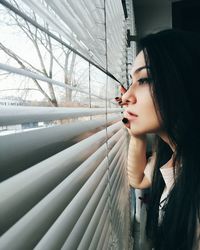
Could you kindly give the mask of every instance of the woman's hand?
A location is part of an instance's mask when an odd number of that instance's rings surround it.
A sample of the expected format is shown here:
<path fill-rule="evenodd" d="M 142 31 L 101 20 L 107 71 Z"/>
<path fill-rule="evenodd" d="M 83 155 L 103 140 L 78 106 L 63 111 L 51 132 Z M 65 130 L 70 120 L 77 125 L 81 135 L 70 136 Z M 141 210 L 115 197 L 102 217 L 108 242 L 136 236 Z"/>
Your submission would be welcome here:
<path fill-rule="evenodd" d="M 144 188 L 149 187 L 150 183 L 146 179 L 144 175 L 144 171 L 147 161 L 146 156 L 146 152 L 147 138 L 146 134 L 140 135 L 134 135 L 133 131 L 131 129 L 131 125 L 129 121 L 126 117 L 127 114 L 125 110 L 124 114 L 124 118 L 122 120 L 123 123 L 127 129 L 131 137 L 130 138 L 128 154 L 128 159 L 127 170 L 129 182 L 129 184 L 135 188 Z M 120 89 L 121 97 L 116 97 L 115 99 L 121 107 L 124 106 L 128 106 L 128 103 L 124 101 L 124 103 L 122 97 L 126 92 L 127 91 L 124 87 L 120 86 Z"/>
<path fill-rule="evenodd" d="M 121 97 L 116 97 L 115 99 L 121 107 L 126 105 L 127 107 L 126 103 L 123 103 L 122 98 L 123 94 L 126 93 L 127 90 L 121 85 L 119 88 L 120 94 L 121 92 Z M 130 134 L 130 124 L 128 119 L 124 116 L 124 119 L 123 117 L 122 121 L 127 128 Z"/>

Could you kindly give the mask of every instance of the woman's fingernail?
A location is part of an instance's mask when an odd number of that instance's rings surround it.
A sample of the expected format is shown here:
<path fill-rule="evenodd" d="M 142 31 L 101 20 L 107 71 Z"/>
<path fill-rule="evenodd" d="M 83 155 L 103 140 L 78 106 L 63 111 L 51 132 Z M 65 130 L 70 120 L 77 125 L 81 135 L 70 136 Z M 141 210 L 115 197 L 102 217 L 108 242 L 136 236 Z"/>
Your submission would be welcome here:
<path fill-rule="evenodd" d="M 120 86 L 120 90 L 119 88 L 120 92 L 122 92 L 123 95 L 127 90 L 124 86 Z"/>
<path fill-rule="evenodd" d="M 124 86 L 120 86 L 123 88 L 121 89 L 127 90 Z"/>
<path fill-rule="evenodd" d="M 126 124 L 130 121 L 126 118 L 123 118 L 122 121 L 125 125 Z"/>

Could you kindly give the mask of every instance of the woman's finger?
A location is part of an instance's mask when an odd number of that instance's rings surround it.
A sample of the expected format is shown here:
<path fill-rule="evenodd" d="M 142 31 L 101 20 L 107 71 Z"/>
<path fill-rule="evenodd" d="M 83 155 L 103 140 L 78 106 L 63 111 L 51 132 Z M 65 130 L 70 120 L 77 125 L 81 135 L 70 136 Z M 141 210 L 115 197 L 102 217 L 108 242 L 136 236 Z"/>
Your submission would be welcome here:
<path fill-rule="evenodd" d="M 115 97 L 115 100 L 118 102 L 122 101 L 122 98 L 120 97 Z"/>
<path fill-rule="evenodd" d="M 119 88 L 119 90 L 121 94 L 125 94 L 127 90 L 126 88 L 121 85 Z"/>
<path fill-rule="evenodd" d="M 122 120 L 123 124 L 129 129 L 130 129 L 130 123 L 128 119 L 124 117 Z"/>

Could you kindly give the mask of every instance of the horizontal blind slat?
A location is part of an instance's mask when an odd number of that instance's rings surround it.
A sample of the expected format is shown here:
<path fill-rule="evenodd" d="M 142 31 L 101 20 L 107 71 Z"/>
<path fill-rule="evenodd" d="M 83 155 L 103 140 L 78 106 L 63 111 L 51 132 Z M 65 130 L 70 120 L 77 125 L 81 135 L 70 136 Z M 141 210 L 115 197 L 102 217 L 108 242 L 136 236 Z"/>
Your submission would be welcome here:
<path fill-rule="evenodd" d="M 40 172 L 36 171 L 34 176 L 32 172 L 28 172 L 28 175 L 24 177 L 24 172 L 19 176 L 14 177 L 0 184 L 1 185 L 0 198 L 0 214 L 2 226 L 1 230 L 5 230 L 10 226 L 26 212 L 45 195 L 56 185 L 65 178 L 62 170 L 59 174 L 59 179 L 54 180 L 59 171 L 58 164 L 57 166 L 55 161 L 52 169 L 49 173 L 49 168 L 44 169 L 43 173 L 40 177 Z M 102 161 L 102 157 L 106 157 L 106 146 L 104 143 L 97 151 L 76 169 L 76 171 L 73 170 L 71 175 L 65 180 L 61 183 L 62 189 L 67 189 L 65 192 L 65 196 L 68 200 L 65 201 L 65 203 L 71 199 L 70 197 L 73 197 L 74 192 L 79 189 L 81 184 L 86 180 L 91 173 L 92 169 L 95 169 L 97 163 Z M 121 131 L 117 131 L 119 132 L 111 138 L 110 138 L 109 142 L 112 146 L 118 140 L 120 135 L 121 135 Z M 59 186 L 51 192 L 53 193 L 57 193 L 57 196 L 60 196 Z M 119 141 L 112 149 L 114 151 L 118 150 Z M 66 170 L 66 165 L 65 163 L 63 170 L 67 171 Z M 12 189 L 13 185 L 16 186 L 16 189 Z M 79 183 L 75 182 L 79 179 L 80 177 Z M 49 203 L 51 200 L 49 197 Z M 69 183 L 71 183 L 68 188 Z M 52 193 L 52 198 L 54 196 Z M 26 202 L 24 205 L 24 200 Z M 17 177 L 19 177 L 17 181 Z"/>
<path fill-rule="evenodd" d="M 124 175 L 125 168 L 124 170 L 124 166 L 121 166 L 122 165 L 126 164 L 125 163 L 124 159 L 123 158 L 122 156 L 121 160 L 121 164 L 120 166 L 118 172 L 116 173 L 114 181 L 111 185 L 111 202 L 113 198 L 114 197 L 116 196 L 114 196 L 116 192 L 116 188 L 118 187 L 119 181 L 120 179 L 121 181 L 122 176 L 124 179 L 123 173 Z"/>
<path fill-rule="evenodd" d="M 108 201 L 108 182 L 100 198 L 93 212 L 88 212 L 88 209 L 89 203 L 83 213 L 81 215 L 73 229 L 71 231 L 65 242 L 62 247 L 62 249 L 71 250 L 77 250 L 80 243 L 83 238 L 85 242 L 88 237 L 86 231 L 89 231 L 89 227 L 91 227 L 91 223 L 93 223 L 93 230 L 90 229 L 90 233 L 89 238 L 91 238 L 98 223 L 101 215 L 102 215 L 103 210 L 106 205 Z M 90 200 L 95 199 L 95 192 Z M 85 247 L 81 249 L 88 249 L 85 245 Z M 90 241 L 88 238 L 88 242 Z"/>
<path fill-rule="evenodd" d="M 124 174 L 124 170 L 121 166 L 121 170 L 120 168 L 119 172 L 116 177 L 116 180 L 113 186 L 112 185 L 110 196 L 111 194 L 111 206 L 114 207 L 116 206 L 112 204 L 115 204 L 117 201 L 117 197 L 119 197 L 119 192 L 120 186 L 124 186 L 122 184 L 124 181 L 125 176 L 124 178 L 124 176 L 125 172 Z M 123 160 L 122 163 L 120 164 L 123 164 Z"/>
<path fill-rule="evenodd" d="M 94 190 L 96 190 L 96 189 L 104 175 L 107 169 L 107 159 L 105 158 L 92 175 L 81 189 L 73 199 L 72 201 L 66 208 L 54 223 L 42 240 L 42 246 L 45 246 L 45 248 L 50 250 L 56 249 L 60 249 L 62 246 L 65 240 L 67 235 L 69 234 L 71 229 L 72 229 L 83 210 L 90 199 Z M 47 245 L 49 247 L 47 248 L 46 247 Z M 41 249 L 43 248 L 38 248 Z"/>
<path fill-rule="evenodd" d="M 112 189 L 116 181 L 117 177 L 121 171 L 125 171 L 126 169 L 125 170 L 125 165 L 121 165 L 125 163 L 124 162 L 125 155 L 123 151 L 123 149 L 121 149 L 121 155 L 119 159 L 119 160 L 121 164 L 119 167 L 120 168 L 115 168 L 113 172 L 111 173 L 110 178 L 111 188 L 111 192 L 112 194 Z M 123 145 L 124 146 L 126 142 L 124 142 Z"/>
<path fill-rule="evenodd" d="M 110 221 L 109 209 L 108 207 L 107 213 L 103 213 L 101 219 L 98 224 L 95 231 L 94 235 L 90 243 L 88 250 L 92 250 L 96 249 L 97 246 L 99 241 L 99 234 L 100 236 L 102 232 L 105 227 L 105 224 L 107 224 L 107 226 Z"/>
<path fill-rule="evenodd" d="M 96 230 L 92 240 L 91 243 L 91 244 L 89 249 L 93 250 L 91 249 L 96 249 L 97 245 L 99 241 L 99 236 L 101 233 L 100 232 L 102 231 L 102 227 L 101 230 Z M 110 215 L 108 215 L 108 219 L 110 220 Z M 118 160 L 118 165 L 120 165 L 120 163 Z M 112 168 L 110 173 L 112 174 Z M 121 157 L 122 159 L 123 161 L 123 157 Z"/>
<path fill-rule="evenodd" d="M 87 216 L 92 217 L 92 214 L 95 212 L 91 213 L 89 214 L 91 215 L 80 215 L 82 216 L 78 219 L 76 224 L 72 230 L 63 247 L 66 246 L 65 248 L 68 249 L 77 249 L 79 242 L 80 241 L 83 234 L 87 227 L 88 223 L 88 220 L 87 223 L 85 221 L 87 217 Z M 110 166 L 110 172 L 114 171 L 112 170 L 119 167 L 118 166 L 120 163 L 119 159 L 115 157 L 113 160 L 111 165 Z M 94 193 L 91 199 L 94 198 L 95 194 Z M 122 151 L 120 150 L 118 150 L 117 153 Z M 119 145 L 122 145 L 120 141 Z M 116 154 L 116 151 L 112 153 Z"/>
<path fill-rule="evenodd" d="M 48 246 L 47 249 L 53 249 L 59 247 L 60 247 L 61 243 L 67 236 L 72 229 L 71 229 L 80 215 L 76 210 L 77 206 L 80 210 L 80 204 L 79 206 L 76 204 L 77 200 L 81 203 L 81 206 L 85 201 L 86 203 L 86 196 L 85 194 L 84 200 L 80 201 L 84 195 L 84 194 L 80 196 L 80 194 L 81 190 L 85 188 L 86 183 L 68 206 L 63 213 L 49 230 L 47 234 L 42 240 L 43 241 L 41 245 L 40 249 L 44 248 L 44 246 Z M 101 166 L 102 163 L 107 161 L 106 157 L 101 164 L 100 164 L 95 172 L 100 171 L 99 168 L 103 168 Z M 72 216 L 70 216 L 71 220 L 71 225 L 68 218 L 68 220 L 67 221 L 68 215 L 71 213 L 76 213 Z M 124 139 L 123 136 L 118 143 L 118 145 L 121 145 L 121 141 L 125 140 Z M 93 190 L 94 186 L 94 182 L 91 187 Z M 97 180 L 95 180 L 95 185 L 97 185 Z M 108 169 L 105 165 L 105 171 Z M 115 154 L 113 150 L 114 155 L 115 155 L 117 151 L 116 150 Z M 87 196 L 89 191 L 91 191 L 90 189 L 88 192 L 87 190 Z M 99 173 L 98 175 L 97 173 L 98 177 L 99 179 Z M 79 198 L 76 197 L 78 196 Z M 57 245 L 60 244 L 59 246 Z"/>
<path fill-rule="evenodd" d="M 25 69 L 18 68 L 4 64 L 0 63 L 0 69 L 5 71 L 28 77 L 39 80 L 43 83 L 49 82 L 48 83 L 50 84 L 62 87 L 66 89 L 69 89 L 77 91 L 83 93 L 87 95 L 89 95 L 89 92 L 85 91 L 85 90 L 70 86 L 69 84 L 65 84 L 61 82 L 57 81 L 43 75 L 38 74 Z M 91 96 L 93 96 L 103 100 L 107 100 L 105 98 L 94 94 L 91 94 Z"/>
<path fill-rule="evenodd" d="M 0 241 L 0 245 L 2 249 L 11 249 L 15 248 L 16 250 L 25 248 L 28 249 L 32 249 L 37 243 L 47 230 L 54 222 L 57 217 L 62 213 L 66 206 L 66 202 L 65 193 L 69 188 L 69 183 L 67 187 L 64 182 L 58 186 L 38 204 L 32 209 L 20 220 L 1 237 Z M 80 206 L 79 210 L 84 206 L 87 201 L 92 190 L 88 188 L 88 185 L 84 185 L 80 192 L 78 196 L 71 192 L 70 195 L 78 200 L 76 206 Z M 89 179 L 89 183 L 92 182 L 92 185 L 97 186 L 101 178 L 104 174 L 106 170 L 106 158 L 101 164 L 101 168 L 97 168 L 96 170 Z M 61 222 L 58 218 L 56 225 Z M 81 207 L 79 201 L 82 200 Z M 66 186 L 65 189 L 63 189 L 64 184 Z M 87 197 L 84 196 L 86 193 Z M 60 225 L 58 228 L 61 229 Z M 23 238 L 20 236 L 23 235 Z"/>
<path fill-rule="evenodd" d="M 112 230 L 111 225 L 109 229 L 110 232 L 109 232 L 106 234 L 102 248 L 100 250 L 106 249 L 104 250 L 112 249 L 112 245 L 113 247 L 112 243 L 111 230 Z"/>
<path fill-rule="evenodd" d="M 122 225 L 124 223 L 123 216 L 124 218 L 124 214 L 126 211 L 126 206 L 121 202 L 124 202 L 123 195 L 123 191 L 118 188 L 118 193 L 119 191 L 120 195 L 117 195 L 116 200 L 114 203 L 112 203 L 111 207 L 113 212 L 112 215 L 113 227 L 115 230 L 113 231 L 116 231 L 117 227 L 118 224 Z M 120 181 L 122 185 L 123 181 L 123 180 L 121 179 Z"/>
<path fill-rule="evenodd" d="M 45 122 L 55 120 L 74 118 L 78 117 L 91 116 L 101 115 L 115 113 L 119 113 L 123 111 L 123 109 L 119 108 L 108 108 L 107 110 L 104 108 L 79 108 L 49 107 L 36 107 L 26 106 L 28 107 L 18 106 L 15 107 L 11 106 L 2 106 L 0 110 L 0 126 L 4 126 L 18 124 L 34 122 L 42 121 Z"/>
<path fill-rule="evenodd" d="M 26 169 L 31 166 L 50 157 L 55 154 L 80 141 L 82 136 L 87 133 L 91 133 L 96 129 L 100 129 L 104 128 L 106 124 L 109 125 L 119 120 L 120 117 L 112 116 L 107 118 L 109 119 L 94 120 L 82 122 L 78 122 L 70 124 L 46 128 L 30 131 L 23 133 L 19 133 L 0 137 L 0 157 L 1 161 L 0 172 L 0 179 L 1 181 L 14 175 L 21 171 Z M 9 151 L 9 155 L 7 154 Z"/>
<path fill-rule="evenodd" d="M 116 201 L 111 204 L 112 215 L 111 213 L 113 224 L 113 231 L 114 241 L 117 241 L 117 244 L 123 242 L 125 235 L 122 229 L 124 223 L 123 214 L 126 213 L 126 206 L 124 206 L 124 200 L 123 198 L 124 192 L 122 188 L 123 178 L 121 175 L 121 179 L 119 181 L 116 193 L 120 193 L 120 195 L 116 195 L 114 199 Z M 124 249 L 122 246 L 118 248 L 120 249 Z M 126 201 L 125 204 L 127 203 Z"/>
<path fill-rule="evenodd" d="M 108 193 L 109 189 L 108 184 L 101 199 L 99 203 L 97 208 L 92 216 L 91 220 L 80 242 L 77 248 L 77 250 L 88 249 L 95 232 L 96 228 L 97 230 L 97 224 L 98 226 L 101 222 L 103 224 L 104 219 L 108 212 L 108 206 L 109 208 L 108 201 Z"/>
<path fill-rule="evenodd" d="M 45 228 L 49 227 L 53 222 L 53 218 L 58 215 L 65 206 L 67 192 L 73 197 L 74 195 L 73 190 L 69 189 L 73 183 L 70 184 L 66 183 L 62 183 L 54 190 L 47 196 L 35 207 L 26 215 L 19 221 L 1 238 L 0 243 L 5 246 L 9 248 L 11 243 L 15 241 L 15 248 L 18 249 L 17 247 L 22 247 L 25 243 L 28 244 L 28 242 L 19 242 L 21 234 L 26 235 L 26 238 L 31 238 L 32 242 L 38 238 L 42 234 L 41 230 L 46 230 Z M 63 208 L 59 207 L 64 197 L 65 203 L 61 205 Z M 62 189 L 63 197 L 62 199 L 61 193 L 60 193 Z M 67 185 L 65 189 L 64 188 L 63 184 Z M 30 223 L 33 225 L 29 228 Z M 49 216 L 51 216 L 51 220 L 49 220 Z M 52 204 L 51 200 L 54 202 Z M 23 232 L 24 230 L 25 228 L 25 232 Z M 7 243 L 6 241 L 7 238 Z M 11 238 L 11 242 L 10 241 Z"/>
<path fill-rule="evenodd" d="M 37 250 L 52 250 L 57 249 L 64 248 L 72 250 L 76 250 L 77 249 L 75 245 L 73 245 L 78 243 L 76 241 L 71 243 L 73 244 L 69 244 L 65 240 L 68 235 L 72 232 L 73 226 L 79 220 L 83 223 L 87 223 L 87 222 L 90 218 L 91 214 L 94 212 L 97 205 L 106 187 L 107 180 L 107 176 L 105 174 L 100 181 L 100 182 L 95 190 L 93 186 L 90 187 L 92 188 L 94 192 L 92 196 L 89 200 L 85 205 L 85 207 L 82 213 L 80 212 L 82 211 L 78 211 L 82 205 L 80 200 L 77 205 L 77 200 L 76 196 L 64 211 L 52 227 L 53 228 L 58 221 L 58 220 L 62 221 L 57 228 L 57 229 L 58 230 L 54 229 L 54 233 L 50 234 L 51 228 L 46 234 L 40 241 L 34 249 Z M 76 230 L 74 233 L 78 236 Z M 68 216 L 64 216 L 65 213 Z"/>
<path fill-rule="evenodd" d="M 99 217 L 96 216 L 97 211 L 95 211 L 94 215 L 91 220 L 85 232 L 79 245 L 78 249 L 88 249 L 90 243 L 96 228 L 96 226 L 99 222 L 100 221 Z M 121 151 L 121 147 L 120 149 L 116 154 L 112 161 L 111 160 L 110 168 L 110 172 L 112 173 L 114 169 L 119 163 L 119 158 Z M 115 156 L 117 155 L 118 157 Z M 78 225 L 77 226 L 78 228 Z"/>
<path fill-rule="evenodd" d="M 100 236 L 97 246 L 95 249 L 98 250 L 102 250 L 103 248 L 103 244 L 105 243 L 105 239 L 108 234 L 110 239 L 111 235 L 111 225 L 110 220 L 108 220 L 106 221 Z"/>

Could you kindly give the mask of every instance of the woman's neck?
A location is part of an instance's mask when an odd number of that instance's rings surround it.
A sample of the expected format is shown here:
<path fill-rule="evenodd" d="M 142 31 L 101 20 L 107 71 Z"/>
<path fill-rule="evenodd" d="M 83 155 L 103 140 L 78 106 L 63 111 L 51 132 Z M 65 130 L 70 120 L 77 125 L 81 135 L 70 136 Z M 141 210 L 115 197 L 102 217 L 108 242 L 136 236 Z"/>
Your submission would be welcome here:
<path fill-rule="evenodd" d="M 173 152 L 175 152 L 175 146 L 169 139 L 168 135 L 164 132 L 160 132 L 158 135 L 163 141 L 169 145 Z"/>

